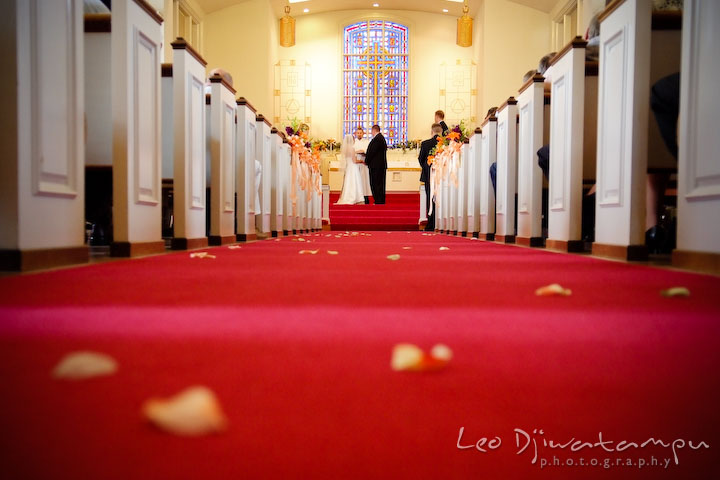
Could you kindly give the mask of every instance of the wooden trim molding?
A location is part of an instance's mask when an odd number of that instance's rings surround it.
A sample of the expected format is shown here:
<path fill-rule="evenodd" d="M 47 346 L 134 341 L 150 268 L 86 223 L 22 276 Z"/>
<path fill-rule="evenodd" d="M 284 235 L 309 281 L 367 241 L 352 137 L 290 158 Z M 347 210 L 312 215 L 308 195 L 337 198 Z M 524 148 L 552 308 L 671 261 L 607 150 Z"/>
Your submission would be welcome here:
<path fill-rule="evenodd" d="M 243 97 L 239 97 L 236 101 L 237 106 L 245 106 L 249 108 L 253 113 L 256 113 L 256 109 L 250 103 L 247 99 Z"/>
<path fill-rule="evenodd" d="M 604 244 L 596 242 L 592 244 L 592 255 L 628 261 L 643 261 L 648 259 L 648 251 L 646 245 L 631 245 L 627 246 L 621 245 Z"/>
<path fill-rule="evenodd" d="M 583 48 L 583 49 L 587 46 L 587 42 L 580 37 L 581 36 L 576 36 L 573 40 L 563 47 L 549 62 L 549 66 L 551 66 L 558 62 L 562 57 L 573 49 L 578 48 Z"/>
<path fill-rule="evenodd" d="M 212 83 L 220 83 L 223 85 L 230 91 L 235 95 L 237 93 L 235 89 L 220 75 L 216 74 L 215 74 L 208 79 Z"/>
<path fill-rule="evenodd" d="M 676 267 L 696 271 L 720 275 L 720 253 L 677 250 L 672 251 L 672 264 Z"/>
<path fill-rule="evenodd" d="M 236 242 L 236 235 L 232 235 L 224 236 L 215 235 L 211 235 L 208 239 L 208 244 L 212 246 L 221 246 L 231 244 Z"/>
<path fill-rule="evenodd" d="M 253 241 L 257 240 L 257 235 L 255 234 L 237 234 L 235 239 L 239 242 L 246 242 Z"/>
<path fill-rule="evenodd" d="M 651 26 L 651 30 L 682 30 L 682 10 L 672 10 L 666 11 L 662 11 L 653 11 L 652 15 Z"/>
<path fill-rule="evenodd" d="M 504 109 L 506 106 L 511 105 L 517 105 L 517 100 L 512 96 L 502 103 L 498 109 L 498 112 Z"/>
<path fill-rule="evenodd" d="M 95 13 L 93 14 L 84 14 L 84 33 L 111 33 L 111 14 L 105 13 Z"/>
<path fill-rule="evenodd" d="M 266 123 L 269 127 L 273 127 L 272 126 L 270 122 L 265 116 L 261 114 L 257 114 L 256 117 L 256 122 L 262 122 Z"/>
<path fill-rule="evenodd" d="M 171 78 L 173 75 L 173 67 L 172 63 L 162 63 L 161 66 L 161 77 L 167 77 Z"/>
<path fill-rule="evenodd" d="M 515 235 L 495 235 L 494 241 L 496 242 L 508 244 L 514 244 L 516 240 L 516 239 Z"/>
<path fill-rule="evenodd" d="M 271 128 L 271 134 L 278 134 L 279 132 L 277 128 L 273 126 Z"/>
<path fill-rule="evenodd" d="M 615 10 L 623 4 L 625 0 L 613 0 L 610 4 L 606 6 L 604 10 L 598 15 L 598 22 L 602 22 Z"/>
<path fill-rule="evenodd" d="M 132 257 L 155 254 L 164 253 L 165 251 L 165 242 L 161 240 L 160 241 L 146 242 L 112 242 L 110 249 L 110 255 L 113 257 Z"/>
<path fill-rule="evenodd" d="M 578 253 L 584 251 L 584 242 L 581 240 L 569 240 L 571 241 L 560 240 L 546 239 L 546 247 L 548 250 L 552 250 L 570 253 Z"/>
<path fill-rule="evenodd" d="M 518 236 L 516 239 L 516 244 L 519 245 L 529 247 L 544 247 L 545 242 L 543 237 L 525 237 Z"/>
<path fill-rule="evenodd" d="M 161 26 L 164 20 L 162 16 L 148 3 L 144 0 L 133 0 L 135 4 L 136 4 L 148 14 L 154 21 Z"/>
<path fill-rule="evenodd" d="M 174 237 L 171 241 L 171 250 L 190 250 L 195 249 L 204 248 L 208 246 L 208 237 L 192 238 L 193 239 Z"/>
<path fill-rule="evenodd" d="M 74 247 L 24 250 L 4 249 L 0 250 L 0 270 L 5 271 L 17 271 L 22 272 L 68 265 L 87 263 L 89 258 L 89 250 L 87 246 Z"/>
<path fill-rule="evenodd" d="M 497 122 L 497 118 L 495 115 L 491 115 L 491 116 L 486 118 L 481 125 L 481 127 L 483 127 L 489 122 Z"/>
<path fill-rule="evenodd" d="M 542 83 L 545 81 L 545 77 L 541 74 L 539 73 L 535 73 L 532 77 L 527 80 L 520 88 L 518 91 L 518 94 L 521 94 L 526 90 L 532 85 L 536 83 Z"/>
<path fill-rule="evenodd" d="M 185 39 L 181 37 L 177 37 L 176 40 L 171 43 L 173 50 L 185 50 L 206 68 L 207 62 L 203 59 L 199 52 L 196 51 Z"/>

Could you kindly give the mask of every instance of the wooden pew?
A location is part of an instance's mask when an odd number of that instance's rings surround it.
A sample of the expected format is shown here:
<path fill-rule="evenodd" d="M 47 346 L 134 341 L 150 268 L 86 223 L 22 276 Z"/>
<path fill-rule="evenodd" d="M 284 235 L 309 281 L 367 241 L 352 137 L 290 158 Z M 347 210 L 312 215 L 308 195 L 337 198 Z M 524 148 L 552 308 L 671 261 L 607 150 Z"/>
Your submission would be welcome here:
<path fill-rule="evenodd" d="M 164 252 L 165 246 L 161 236 L 161 176 L 162 154 L 161 132 L 162 124 L 161 98 L 160 51 L 162 43 L 162 19 L 148 4 L 141 0 L 113 4 L 111 45 L 112 67 L 113 170 L 113 215 L 114 241 L 111 246 L 111 256 L 130 256 Z"/>
<path fill-rule="evenodd" d="M 257 127 L 256 132 L 256 159 L 260 162 L 262 171 L 259 190 L 260 204 L 256 212 L 256 229 L 264 234 L 270 235 L 271 231 L 270 227 L 272 171 L 271 162 L 272 154 L 271 123 L 260 113 L 256 118 Z"/>
<path fill-rule="evenodd" d="M 547 248 L 569 252 L 583 251 L 582 229 L 583 179 L 592 180 L 595 175 L 595 153 L 592 147 L 595 140 L 595 118 L 592 107 L 597 101 L 596 81 L 594 77 L 594 64 L 586 65 L 585 56 L 586 42 L 578 36 L 553 58 L 546 73 L 552 84 L 551 107 L 549 189 L 548 194 L 549 210 Z"/>
<path fill-rule="evenodd" d="M 244 242 L 257 239 L 255 224 L 255 213 L 260 206 L 256 204 L 255 173 L 256 149 L 257 133 L 256 110 L 245 98 L 241 97 L 236 101 L 237 110 L 236 137 L 236 160 L 235 164 L 237 199 L 237 211 L 236 222 L 237 240 Z"/>
<path fill-rule="evenodd" d="M 653 14 L 649 2 L 637 0 L 612 2 L 601 15 L 601 54 L 598 122 L 597 171 L 596 236 L 592 251 L 596 255 L 632 260 L 644 259 L 648 256 L 645 244 L 646 174 L 647 170 L 672 168 L 675 162 L 660 139 L 656 124 L 649 109 L 650 86 L 658 78 L 678 70 L 678 49 L 679 31 L 668 28 L 679 19 L 678 14 Z M 662 19 L 653 31 L 654 18 Z"/>
<path fill-rule="evenodd" d="M 495 237 L 495 193 L 491 181 L 489 171 L 491 165 L 496 162 L 497 156 L 497 117 L 491 115 L 481 124 L 481 130 L 480 179 L 479 193 L 480 195 L 479 209 L 480 215 L 479 239 L 492 241 Z"/>
<path fill-rule="evenodd" d="M 84 244 L 84 218 L 83 63 L 83 29 L 82 3 L 48 2 L 33 9 L 33 4 L 24 0 L 3 3 L 6 11 L 2 20 L 3 44 L 0 48 L 5 69 L 0 85 L 0 113 L 2 126 L 0 146 L 0 197 L 0 269 L 21 271 L 88 261 L 88 249 Z"/>
<path fill-rule="evenodd" d="M 482 130 L 477 127 L 470 139 L 469 143 L 467 167 L 467 176 L 468 180 L 467 191 L 467 212 L 468 234 L 477 237 L 480 231 L 480 213 L 481 191 L 481 171 L 482 137 Z"/>
<path fill-rule="evenodd" d="M 521 245 L 536 247 L 544 246 L 544 240 L 542 234 L 542 204 L 543 174 L 537 160 L 537 151 L 542 147 L 544 140 L 543 136 L 545 127 L 544 116 L 544 76 L 536 74 L 519 89 L 518 104 L 519 123 L 518 128 L 518 166 L 517 203 L 517 235 L 516 242 Z"/>
<path fill-rule="evenodd" d="M 679 134 L 678 215 L 677 249 L 673 253 L 672 261 L 675 266 L 706 271 L 716 274 L 720 273 L 720 162 L 716 159 L 720 148 L 720 137 L 717 133 L 717 126 L 720 121 L 720 99 L 716 92 L 717 77 L 714 73 L 720 71 L 720 59 L 717 54 L 717 46 L 713 41 L 717 39 L 716 29 L 720 23 L 720 4 L 711 0 L 686 0 L 684 6 L 682 42 L 682 61 Z"/>
<path fill-rule="evenodd" d="M 236 114 L 235 89 L 226 83 L 220 75 L 215 75 L 210 78 L 211 85 L 210 102 L 208 110 L 210 115 L 208 133 L 211 192 L 210 210 L 210 229 L 209 244 L 214 245 L 224 245 L 236 242 L 235 227 L 235 199 L 236 187 L 235 163 L 236 133 Z"/>
<path fill-rule="evenodd" d="M 517 100 L 512 96 L 499 107 L 497 114 L 497 181 L 496 210 L 496 230 L 495 241 L 506 243 L 515 243 L 515 200 L 517 181 Z"/>
<path fill-rule="evenodd" d="M 173 237 L 171 243 L 173 249 L 187 249 L 202 248 L 208 245 L 206 234 L 206 137 L 207 133 L 204 85 L 206 61 L 183 39 L 179 38 L 172 42 L 173 54 L 172 77 L 163 76 L 163 89 L 170 88 L 171 94 L 163 94 L 163 136 L 171 136 L 164 142 L 163 161 L 165 165 L 172 162 L 173 194 Z"/>

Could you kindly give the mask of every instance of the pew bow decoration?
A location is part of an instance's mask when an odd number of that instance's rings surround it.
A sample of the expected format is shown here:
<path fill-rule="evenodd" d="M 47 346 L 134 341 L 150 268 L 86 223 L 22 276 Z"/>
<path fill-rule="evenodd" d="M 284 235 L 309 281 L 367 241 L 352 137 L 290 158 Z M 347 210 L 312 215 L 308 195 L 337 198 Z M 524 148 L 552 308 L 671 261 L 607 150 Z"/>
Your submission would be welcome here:
<path fill-rule="evenodd" d="M 463 144 L 469 138 L 470 133 L 464 120 L 452 128 L 446 136 L 439 136 L 436 146 L 431 150 L 428 159 L 428 163 L 431 167 L 430 177 L 431 187 L 431 193 L 430 195 L 433 200 L 437 199 L 437 193 L 444 181 L 450 180 L 456 188 L 458 185 L 458 179 L 457 175 L 461 165 L 461 157 L 460 152 Z M 432 213 L 432 205 L 429 213 Z"/>
<path fill-rule="evenodd" d="M 291 190 L 290 195 L 292 203 L 292 215 L 297 216 L 297 201 L 298 195 L 297 188 L 305 192 L 306 201 L 310 201 L 313 190 L 321 194 L 320 155 L 322 148 L 321 142 L 312 142 L 308 136 L 309 126 L 293 118 L 290 126 L 286 126 L 285 129 L 291 149 Z"/>

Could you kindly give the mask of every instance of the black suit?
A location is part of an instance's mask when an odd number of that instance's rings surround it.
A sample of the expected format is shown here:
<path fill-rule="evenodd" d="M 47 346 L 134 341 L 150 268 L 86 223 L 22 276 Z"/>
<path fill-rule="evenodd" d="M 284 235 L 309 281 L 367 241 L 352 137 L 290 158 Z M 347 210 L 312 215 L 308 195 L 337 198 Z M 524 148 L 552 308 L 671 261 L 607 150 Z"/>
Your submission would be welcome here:
<path fill-rule="evenodd" d="M 443 120 L 439 122 L 439 123 L 443 130 L 442 133 L 443 136 L 445 136 L 449 133 L 449 129 L 446 123 Z"/>
<path fill-rule="evenodd" d="M 367 148 L 365 158 L 365 162 L 369 168 L 369 172 L 371 188 L 375 204 L 385 204 L 385 198 L 386 175 L 387 163 L 387 145 L 385 139 L 381 133 L 377 133 L 370 142 Z"/>
<path fill-rule="evenodd" d="M 418 160 L 422 169 L 420 181 L 425 183 L 424 184 L 426 195 L 426 207 L 427 221 L 426 230 L 431 231 L 435 229 L 435 216 L 434 201 L 431 201 L 430 194 L 431 193 L 430 174 L 431 166 L 426 162 L 430 151 L 436 146 L 437 142 L 438 136 L 435 137 L 425 140 L 421 144 Z M 429 213 L 431 208 L 432 206 L 432 214 Z"/>

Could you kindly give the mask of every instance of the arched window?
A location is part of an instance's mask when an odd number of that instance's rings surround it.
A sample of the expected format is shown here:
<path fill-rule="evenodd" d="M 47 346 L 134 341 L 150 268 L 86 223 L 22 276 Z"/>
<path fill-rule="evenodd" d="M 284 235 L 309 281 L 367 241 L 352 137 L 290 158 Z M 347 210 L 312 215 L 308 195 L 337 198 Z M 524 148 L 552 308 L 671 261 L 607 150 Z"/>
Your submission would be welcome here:
<path fill-rule="evenodd" d="M 408 128 L 407 118 L 408 94 L 408 27 L 394 22 L 377 20 L 369 20 L 347 26 L 344 31 L 344 56 L 343 61 L 344 83 L 344 103 L 343 130 L 344 134 L 352 133 L 357 126 L 361 126 L 368 132 L 373 124 L 378 124 L 389 145 L 406 141 Z"/>

